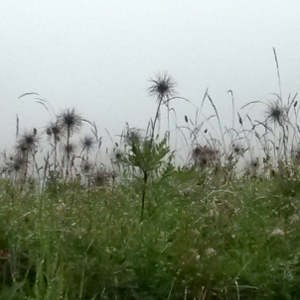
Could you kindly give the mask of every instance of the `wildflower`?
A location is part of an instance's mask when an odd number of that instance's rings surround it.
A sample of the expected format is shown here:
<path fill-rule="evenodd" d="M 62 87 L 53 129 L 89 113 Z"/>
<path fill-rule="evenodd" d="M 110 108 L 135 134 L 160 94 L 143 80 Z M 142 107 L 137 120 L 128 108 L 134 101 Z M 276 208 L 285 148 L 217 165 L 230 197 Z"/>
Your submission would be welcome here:
<path fill-rule="evenodd" d="M 245 152 L 246 151 L 242 145 L 238 143 L 234 143 L 233 145 L 232 143 L 232 149 L 233 153 L 237 156 L 243 156 L 243 155 Z"/>
<path fill-rule="evenodd" d="M 36 129 L 31 132 L 25 130 L 23 134 L 22 134 L 17 142 L 17 144 L 16 148 L 19 153 L 32 153 L 34 152 L 36 148 L 38 143 L 38 139 Z"/>
<path fill-rule="evenodd" d="M 276 101 L 274 102 L 269 104 L 266 113 L 266 122 L 271 121 L 269 122 L 277 123 L 282 126 L 282 124 L 286 122 L 287 120 L 287 111 L 285 107 L 281 105 L 280 101 Z"/>
<path fill-rule="evenodd" d="M 128 131 L 126 135 L 125 139 L 128 144 L 132 146 L 139 144 L 142 138 L 140 131 L 141 130 L 135 129 L 128 129 Z"/>
<path fill-rule="evenodd" d="M 91 136 L 85 136 L 81 141 L 82 148 L 82 152 L 85 151 L 86 151 L 87 154 L 92 150 L 95 144 L 95 141 L 93 137 Z"/>
<path fill-rule="evenodd" d="M 176 93 L 174 89 L 174 88 L 176 84 L 173 80 L 167 73 L 163 73 L 156 76 L 156 79 L 150 79 L 150 80 L 153 84 L 149 89 L 149 95 L 152 96 L 157 96 L 158 100 L 161 101 L 165 98 L 169 99 L 171 97 Z"/>
<path fill-rule="evenodd" d="M 207 248 L 205 251 L 205 253 L 207 257 L 211 257 L 216 255 L 216 252 L 214 248 Z"/>
<path fill-rule="evenodd" d="M 74 153 L 76 149 L 76 146 L 71 143 L 64 145 L 64 150 L 66 154 L 67 152 L 68 157 L 70 157 L 70 155 Z"/>
<path fill-rule="evenodd" d="M 195 164 L 198 164 L 202 167 L 209 165 L 210 163 L 215 161 L 218 160 L 219 156 L 218 155 L 218 151 L 212 149 L 206 146 L 204 147 L 198 145 L 198 146 L 193 149 L 192 153 L 192 157 L 194 161 Z"/>
<path fill-rule="evenodd" d="M 56 142 L 58 142 L 62 133 L 62 128 L 58 122 L 51 122 L 47 125 L 46 129 L 46 133 L 50 138 L 53 134 L 54 140 Z"/>
<path fill-rule="evenodd" d="M 70 163 L 70 155 L 73 149 L 73 147 L 70 143 L 70 139 L 71 135 L 74 131 L 75 130 L 80 129 L 80 128 L 83 124 L 83 120 L 80 115 L 79 116 L 75 110 L 76 109 L 69 110 L 71 109 L 68 109 L 63 112 L 57 117 L 59 125 L 64 129 L 67 131 L 67 141 L 66 145 L 65 150 L 67 154 L 67 162 L 66 175 L 70 174 L 69 173 L 69 169 L 71 168 Z"/>
<path fill-rule="evenodd" d="M 284 236 L 285 235 L 284 231 L 278 228 L 276 228 L 271 234 L 272 237 L 277 236 Z"/>
<path fill-rule="evenodd" d="M 113 151 L 112 155 L 111 156 L 111 160 L 113 164 L 117 164 L 123 162 L 124 156 L 123 152 L 119 149 L 114 148 Z"/>
<path fill-rule="evenodd" d="M 89 161 L 85 160 L 80 166 L 81 167 L 81 171 L 85 174 L 89 174 L 92 169 L 93 165 Z"/>
<path fill-rule="evenodd" d="M 82 126 L 83 122 L 82 124 L 83 121 L 80 115 L 79 116 L 75 110 L 76 109 L 69 110 L 71 109 L 67 109 L 59 115 L 58 116 L 58 124 L 67 130 L 68 136 L 69 137 L 72 132 L 76 129 L 78 129 Z"/>
<path fill-rule="evenodd" d="M 92 182 L 94 186 L 99 187 L 103 186 L 107 181 L 108 177 L 108 176 L 107 172 L 103 169 L 98 169 L 92 176 Z"/>
<path fill-rule="evenodd" d="M 25 165 L 25 162 L 23 158 L 18 156 L 14 157 L 12 157 L 9 162 L 6 163 L 7 165 L 6 169 L 5 167 L 5 172 L 7 172 L 8 174 L 15 173 L 21 172 Z"/>

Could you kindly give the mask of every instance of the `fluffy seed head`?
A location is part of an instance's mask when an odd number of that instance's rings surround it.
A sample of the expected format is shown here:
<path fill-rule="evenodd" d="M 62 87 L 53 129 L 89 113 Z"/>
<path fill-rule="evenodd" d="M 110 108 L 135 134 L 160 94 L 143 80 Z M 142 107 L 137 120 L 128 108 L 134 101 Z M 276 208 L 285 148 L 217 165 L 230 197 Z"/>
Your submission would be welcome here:
<path fill-rule="evenodd" d="M 168 99 L 169 98 L 176 94 L 174 88 L 176 84 L 173 80 L 167 73 L 163 73 L 156 76 L 155 80 L 151 78 L 150 81 L 152 85 L 149 89 L 149 95 L 151 96 L 155 96 L 160 100 L 158 101 L 164 100 L 164 98 Z"/>
<path fill-rule="evenodd" d="M 81 141 L 82 148 L 82 152 L 85 151 L 88 153 L 92 150 L 95 144 L 95 141 L 93 137 L 91 136 L 85 136 Z"/>
<path fill-rule="evenodd" d="M 266 121 L 269 122 L 277 123 L 280 125 L 281 125 L 287 121 L 287 112 L 285 107 L 281 105 L 282 104 L 278 101 L 276 101 L 274 102 L 269 104 L 268 107 L 267 111 L 265 113 L 266 117 Z"/>
<path fill-rule="evenodd" d="M 18 153 L 24 153 L 25 151 L 32 152 L 36 149 L 38 142 L 38 138 L 35 130 L 31 131 L 29 131 L 25 130 L 23 134 L 21 134 L 17 142 L 16 148 Z"/>
<path fill-rule="evenodd" d="M 73 130 L 80 129 L 80 128 L 83 124 L 83 121 L 81 117 L 76 111 L 75 109 L 67 109 L 64 111 L 57 117 L 59 125 L 67 130 L 72 132 Z"/>

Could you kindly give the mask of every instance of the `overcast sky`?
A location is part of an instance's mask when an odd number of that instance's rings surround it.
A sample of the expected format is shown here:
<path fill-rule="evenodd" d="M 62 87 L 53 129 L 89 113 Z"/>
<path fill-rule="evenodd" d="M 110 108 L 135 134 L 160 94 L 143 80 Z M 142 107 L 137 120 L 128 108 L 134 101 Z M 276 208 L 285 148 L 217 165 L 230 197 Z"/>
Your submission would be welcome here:
<path fill-rule="evenodd" d="M 279 92 L 273 50 L 275 46 L 278 58 L 284 97 L 300 91 L 300 2 L 295 0 L 218 0 L 161 0 L 141 1 L 135 0 L 111 1 L 54 0 L 48 1 L 32 0 L 28 1 L 0 0 L 0 63 L 1 67 L 0 78 L 1 124 L 1 150 L 14 142 L 15 128 L 15 114 L 19 115 L 21 128 L 42 128 L 50 118 L 49 113 L 31 97 L 18 98 L 22 93 L 35 92 L 49 101 L 56 112 L 74 107 L 86 118 L 96 122 L 101 135 L 107 140 L 106 127 L 113 135 L 121 132 L 126 122 L 133 127 L 146 128 L 149 118 L 155 116 L 156 100 L 148 96 L 149 78 L 160 72 L 167 71 L 177 83 L 176 89 L 180 95 L 187 98 L 199 107 L 207 86 L 224 122 L 231 122 L 231 99 L 228 90 L 234 91 L 237 109 L 246 103 Z M 193 118 L 194 111 L 187 104 L 176 101 L 172 105 L 180 114 Z"/>

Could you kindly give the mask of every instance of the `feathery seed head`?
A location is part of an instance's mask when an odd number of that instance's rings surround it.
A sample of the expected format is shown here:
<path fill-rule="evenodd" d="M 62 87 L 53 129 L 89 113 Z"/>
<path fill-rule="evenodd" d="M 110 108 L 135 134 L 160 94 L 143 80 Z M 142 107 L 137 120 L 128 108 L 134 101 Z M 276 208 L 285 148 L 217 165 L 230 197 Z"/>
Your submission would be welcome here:
<path fill-rule="evenodd" d="M 35 150 L 37 146 L 39 140 L 37 136 L 36 132 L 34 129 L 32 132 L 25 130 L 23 134 L 21 134 L 17 142 L 16 148 L 18 152 L 23 153 L 26 151 L 27 151 L 31 152 Z"/>
<path fill-rule="evenodd" d="M 47 125 L 46 129 L 46 133 L 50 138 L 53 134 L 55 140 L 58 141 L 60 140 L 60 136 L 62 135 L 62 128 L 58 122 L 51 122 Z"/>
<path fill-rule="evenodd" d="M 199 145 L 195 147 L 192 152 L 192 159 L 193 159 L 195 164 L 199 164 L 202 167 L 206 166 L 213 162 L 218 160 L 219 158 L 218 151 L 217 151 L 206 146 L 204 147 L 203 147 Z"/>
<path fill-rule="evenodd" d="M 74 153 L 76 149 L 76 146 L 71 143 L 70 143 L 67 145 L 68 144 L 64 145 L 64 149 L 65 153 L 69 154 L 69 155 Z"/>
<path fill-rule="evenodd" d="M 153 85 L 149 88 L 149 95 L 152 96 L 156 96 L 160 102 L 162 100 L 165 98 L 169 98 L 176 94 L 174 88 L 176 84 L 171 77 L 167 73 L 163 73 L 156 76 L 156 79 L 150 79 L 150 81 Z"/>
<path fill-rule="evenodd" d="M 80 166 L 81 167 L 81 171 L 85 174 L 91 173 L 89 172 L 91 171 L 93 166 L 92 163 L 88 162 L 90 161 L 85 160 Z"/>
<path fill-rule="evenodd" d="M 278 101 L 276 101 L 274 102 L 269 104 L 268 107 L 267 111 L 265 113 L 267 122 L 269 121 L 275 123 L 279 123 L 277 124 L 281 125 L 287 121 L 287 111 L 285 107 L 281 105 L 282 104 Z"/>
<path fill-rule="evenodd" d="M 58 123 L 64 128 L 70 131 L 72 131 L 78 129 L 83 125 L 83 121 L 81 117 L 76 111 L 75 109 L 67 109 L 59 115 L 58 116 Z"/>
<path fill-rule="evenodd" d="M 86 136 L 81 140 L 82 150 L 82 151 L 86 151 L 87 153 L 91 150 L 92 150 L 95 144 L 95 141 L 93 137 L 91 136 Z"/>

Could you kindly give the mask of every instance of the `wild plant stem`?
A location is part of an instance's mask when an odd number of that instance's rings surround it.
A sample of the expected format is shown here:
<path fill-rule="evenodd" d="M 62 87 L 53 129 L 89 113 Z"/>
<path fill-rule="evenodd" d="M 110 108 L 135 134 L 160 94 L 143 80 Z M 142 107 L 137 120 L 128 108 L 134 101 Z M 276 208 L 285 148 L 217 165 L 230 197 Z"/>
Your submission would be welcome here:
<path fill-rule="evenodd" d="M 142 200 L 141 217 L 141 222 L 143 221 L 144 211 L 145 201 L 147 185 L 148 176 L 148 172 L 144 170 L 143 171 L 144 176 L 143 179 L 143 183 Z"/>
<path fill-rule="evenodd" d="M 160 109 L 162 102 L 162 97 L 160 97 L 159 100 L 159 104 L 157 109 L 156 114 L 152 127 L 151 140 L 151 144 L 152 144 L 154 137 L 155 130 L 156 124 L 156 123 L 159 117 Z"/>

